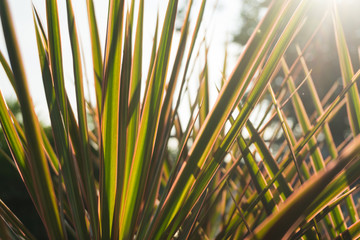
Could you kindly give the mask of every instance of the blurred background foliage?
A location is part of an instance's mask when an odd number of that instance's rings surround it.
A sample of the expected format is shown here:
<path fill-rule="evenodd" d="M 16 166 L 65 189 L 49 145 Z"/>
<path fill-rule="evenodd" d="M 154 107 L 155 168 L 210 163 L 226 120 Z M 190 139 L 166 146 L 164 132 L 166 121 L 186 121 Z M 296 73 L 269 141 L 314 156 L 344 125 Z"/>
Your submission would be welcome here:
<path fill-rule="evenodd" d="M 338 84 L 336 89 L 329 101 L 330 103 L 337 96 L 343 87 L 343 83 L 340 70 L 338 54 L 336 50 L 336 42 L 334 36 L 334 32 L 332 19 L 327 17 L 305 52 L 304 57 L 308 65 L 311 66 L 311 74 L 313 78 L 316 89 L 320 99 L 324 98 L 334 84 Z M 338 8 L 339 13 L 342 23 L 354 69 L 358 69 L 360 65 L 360 22 L 358 18 L 360 6 L 360 1 L 356 0 L 346 0 L 344 1 L 339 1 Z M 260 20 L 266 12 L 271 0 L 242 0 L 239 19 L 241 23 L 239 31 L 234 33 L 232 40 L 235 43 L 244 46 Z M 330 126 L 336 146 L 345 140 L 347 136 L 351 133 L 348 119 L 343 117 L 346 115 L 346 108 L 343 106 L 330 122 Z M 314 32 L 314 28 L 304 27 L 296 37 L 286 53 L 286 59 L 289 66 L 295 61 L 298 56 L 295 45 L 303 47 Z M 315 111 L 315 109 L 310 96 L 309 89 L 304 83 L 299 90 L 300 95 L 309 116 Z M 317 27 L 323 16 L 319 13 L 319 9 L 313 9 L 307 21 L 311 21 L 306 25 Z M 287 104 L 284 109 L 286 112 L 289 120 L 295 121 L 293 128 L 300 127 L 296 120 L 294 109 L 291 104 Z M 298 64 L 294 70 L 294 75 L 297 76 L 296 86 L 305 78 L 302 69 L 301 64 Z M 280 73 L 272 84 L 274 91 L 278 90 L 283 80 L 284 76 L 280 70 Z M 272 102 L 268 97 L 265 101 Z"/>

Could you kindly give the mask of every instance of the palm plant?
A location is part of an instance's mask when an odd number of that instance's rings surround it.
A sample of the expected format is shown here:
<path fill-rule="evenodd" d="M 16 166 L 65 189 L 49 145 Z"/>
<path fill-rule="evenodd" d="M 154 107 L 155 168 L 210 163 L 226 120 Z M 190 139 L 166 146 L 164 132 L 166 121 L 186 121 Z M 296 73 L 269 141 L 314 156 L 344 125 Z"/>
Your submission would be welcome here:
<path fill-rule="evenodd" d="M 209 106 L 209 76 L 206 45 L 202 72 L 196 100 L 187 107 L 190 111 L 188 124 L 179 120 L 179 107 L 191 81 L 195 78 L 189 69 L 195 58 L 198 34 L 207 1 L 202 0 L 194 27 L 190 32 L 190 13 L 194 11 L 193 0 L 189 0 L 178 46 L 171 45 L 178 0 L 169 1 L 161 31 L 157 22 L 150 60 L 143 57 L 143 30 L 144 0 L 132 1 L 128 10 L 123 0 L 110 0 L 104 54 L 100 45 L 93 0 L 86 0 L 91 37 L 96 104 L 89 103 L 84 96 L 83 60 L 71 0 L 66 1 L 68 27 L 72 53 L 73 70 L 76 93 L 76 114 L 65 90 L 57 4 L 56 0 L 46 0 L 46 22 L 42 22 L 35 8 L 33 10 L 39 60 L 54 141 L 53 146 L 39 123 L 31 99 L 7 0 L 0 0 L 0 12 L 8 59 L 1 53 L 0 61 L 15 91 L 21 107 L 23 128 L 8 108 L 0 91 L 0 123 L 12 155 L 8 157 L 15 165 L 33 201 L 50 239 L 223 239 L 336 238 L 357 238 L 360 234 L 360 223 L 355 202 L 360 163 L 360 101 L 357 87 L 360 71 L 354 72 L 335 1 L 305 0 L 274 0 L 262 20 L 254 31 L 231 74 L 227 77 L 224 63 L 224 79 L 214 106 Z M 338 93 L 330 92 L 332 98 L 320 100 L 304 53 L 324 21 L 308 27 L 306 19 L 313 17 L 308 12 L 313 9 L 319 9 L 320 19 L 332 19 L 344 89 Z M 4 203 L 0 200 L 0 233 L 2 238 L 35 238 Z M 336 146 L 328 123 L 345 104 L 352 135 Z M 308 115 L 298 90 L 304 82 L 309 87 L 316 112 Z M 296 35 L 306 26 L 313 32 L 303 47 L 295 46 Z M 296 48 L 299 55 L 289 68 L 285 55 L 288 48 Z M 287 117 L 283 107 L 290 100 L 296 118 Z M 296 135 L 288 120 L 297 121 L 303 133 Z M 256 114 L 256 110 L 265 103 L 264 98 L 272 99 L 266 111 Z M 273 89 L 272 80 L 281 75 L 284 83 L 277 89 Z M 175 151 L 170 149 L 169 142 L 174 140 L 178 143 Z M 260 120 L 256 127 L 251 118 L 255 115 Z M 143 61 L 149 62 L 148 71 L 143 70 Z M 173 53 L 176 57 L 173 63 L 168 60 Z M 93 128 L 89 128 L 89 120 L 95 123 Z M 146 86 L 142 95 L 141 86 Z M 300 83 L 295 82 L 304 76 Z"/>

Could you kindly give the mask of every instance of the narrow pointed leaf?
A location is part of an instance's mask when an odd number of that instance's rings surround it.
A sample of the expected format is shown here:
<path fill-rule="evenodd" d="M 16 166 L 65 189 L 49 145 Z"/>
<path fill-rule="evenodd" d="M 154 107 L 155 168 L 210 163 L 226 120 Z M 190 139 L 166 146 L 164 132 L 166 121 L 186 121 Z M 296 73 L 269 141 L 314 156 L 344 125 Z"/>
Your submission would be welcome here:
<path fill-rule="evenodd" d="M 83 178 L 83 182 L 85 186 L 86 196 L 86 202 L 88 205 L 90 216 L 91 227 L 93 235 L 95 239 L 100 238 L 97 232 L 99 228 L 97 209 L 97 203 L 95 190 L 94 175 L 93 171 L 92 162 L 89 156 L 88 134 L 87 119 L 85 106 L 85 102 L 83 84 L 83 78 L 82 67 L 80 52 L 80 47 L 78 43 L 77 31 L 71 0 L 66 1 L 67 6 L 68 26 L 69 32 L 72 51 L 73 61 L 73 66 L 75 85 L 76 93 L 78 124 L 79 124 L 81 148 L 82 161 L 81 161 L 84 174 L 82 174 Z"/>
<path fill-rule="evenodd" d="M 343 30 L 335 2 L 333 0 L 333 7 L 332 16 L 334 27 L 336 40 L 337 48 L 342 76 L 343 81 L 344 85 L 351 83 L 351 80 L 354 75 L 354 73 L 348 48 Z M 360 133 L 360 99 L 358 90 L 357 85 L 351 87 L 347 96 L 347 110 L 349 114 L 349 120 L 353 136 L 355 136 Z"/>
<path fill-rule="evenodd" d="M 108 240 L 112 228 L 115 200 L 117 177 L 118 146 L 119 104 L 120 76 L 121 63 L 122 33 L 124 2 L 123 0 L 112 0 L 109 4 L 109 10 L 107 31 L 104 66 L 104 72 L 102 90 L 102 101 L 101 126 L 102 140 L 101 147 L 102 154 L 101 158 L 100 201 L 102 228 L 102 237 Z"/>
<path fill-rule="evenodd" d="M 94 78 L 96 97 L 98 114 L 100 115 L 102 111 L 101 112 L 102 102 L 102 83 L 103 71 L 102 56 L 100 43 L 99 36 L 98 28 L 95 14 L 95 10 L 93 0 L 88 0 L 86 1 L 87 5 L 87 12 L 91 38 L 92 54 Z"/>
<path fill-rule="evenodd" d="M 178 0 L 169 2 L 158 50 L 149 84 L 148 92 L 146 93 L 145 100 L 140 123 L 139 130 L 132 163 L 131 172 L 129 178 L 124 206 L 122 206 L 122 222 L 125 230 L 120 233 L 120 238 L 130 238 L 137 219 L 141 201 L 143 194 L 146 181 L 147 173 L 152 150 L 155 139 L 156 127 L 157 129 L 160 110 L 161 102 L 164 91 L 165 79 L 169 58 L 169 51 L 172 38 Z"/>
<path fill-rule="evenodd" d="M 59 211 L 57 205 L 52 182 L 45 155 L 43 149 L 39 123 L 34 111 L 33 104 L 29 92 L 28 85 L 23 67 L 17 42 L 13 26 L 7 1 L 3 0 L 0 3 L 0 12 L 5 39 L 11 65 L 14 75 L 16 90 L 21 107 L 24 120 L 25 134 L 29 144 L 30 156 L 29 163 L 31 166 L 31 177 L 33 181 L 37 197 L 38 205 L 40 212 L 47 230 L 49 238 L 64 237 L 64 232 L 60 220 Z"/>

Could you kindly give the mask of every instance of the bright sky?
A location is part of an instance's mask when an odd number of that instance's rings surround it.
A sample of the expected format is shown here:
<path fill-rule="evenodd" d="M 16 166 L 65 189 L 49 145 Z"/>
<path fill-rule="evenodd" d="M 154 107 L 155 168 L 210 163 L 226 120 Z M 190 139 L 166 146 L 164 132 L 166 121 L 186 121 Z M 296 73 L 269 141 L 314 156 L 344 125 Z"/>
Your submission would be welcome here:
<path fill-rule="evenodd" d="M 240 1 L 228 0 L 222 0 L 218 2 L 218 7 L 214 12 L 214 6 L 217 0 L 208 0 L 202 27 L 200 31 L 199 40 L 203 39 L 204 34 L 206 34 L 206 41 L 210 46 L 209 55 L 210 87 L 212 92 L 216 92 L 215 85 L 219 85 L 224 57 L 224 46 L 226 41 L 231 41 L 231 34 L 239 27 Z M 31 93 L 36 111 L 41 121 L 48 122 L 48 116 L 39 63 L 32 14 L 31 0 L 16 0 L 14 1 L 9 1 L 23 59 Z M 71 55 L 66 18 L 66 10 L 65 1 L 58 1 L 59 8 L 65 82 L 70 100 L 74 106 L 75 100 L 75 96 L 72 69 Z M 86 0 L 72 0 L 76 19 L 76 22 L 85 58 L 86 72 L 92 88 L 92 82 L 93 74 L 90 70 L 92 65 L 90 40 L 86 12 Z M 145 0 L 144 43 L 144 71 L 146 74 L 147 64 L 147 59 L 149 59 L 157 12 L 159 8 L 160 19 L 163 19 L 168 1 L 152 0 Z M 104 45 L 105 38 L 107 7 L 108 1 L 102 0 L 94 0 L 96 12 L 102 45 Z M 1 66 L 0 69 L 0 89 L 6 99 L 14 99 L 15 95 L 9 82 Z M 230 72 L 239 53 L 239 49 L 231 44 L 229 48 L 228 70 Z M 44 0 L 32 0 L 39 13 L 44 23 L 46 19 Z M 195 23 L 200 3 L 200 1 L 195 1 L 195 6 L 192 16 L 192 22 Z M 6 55 L 6 49 L 3 35 L 0 33 L 0 49 Z M 178 31 L 174 36 L 173 47 L 177 46 L 179 38 Z M 186 2 L 180 0 L 179 7 L 185 6 Z M 94 95 L 91 91 L 91 98 L 94 99 Z M 212 104 L 216 98 L 211 98 Z M 195 56 L 197 49 L 195 49 Z M 0 25 L 1 33 L 2 29 Z"/>

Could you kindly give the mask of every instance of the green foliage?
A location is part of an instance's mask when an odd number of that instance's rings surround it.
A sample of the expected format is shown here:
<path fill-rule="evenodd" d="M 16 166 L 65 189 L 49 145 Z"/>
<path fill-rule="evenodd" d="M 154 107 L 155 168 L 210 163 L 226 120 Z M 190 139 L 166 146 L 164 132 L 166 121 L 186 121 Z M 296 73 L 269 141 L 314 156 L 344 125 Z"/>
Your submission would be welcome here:
<path fill-rule="evenodd" d="M 85 97 L 84 90 L 85 78 L 79 38 L 71 0 L 66 1 L 67 21 L 60 22 L 56 0 L 46 1 L 46 22 L 42 22 L 37 10 L 33 9 L 38 56 L 50 119 L 50 132 L 39 123 L 28 89 L 28 84 L 7 0 L 0 0 L 0 14 L 9 62 L 1 52 L 0 61 L 16 93 L 20 109 L 9 108 L 0 91 L 0 116 L 1 128 L 10 152 L 1 150 L 2 161 L 17 170 L 41 219 L 49 239 L 263 239 L 357 238 L 360 234 L 358 211 L 357 180 L 360 176 L 359 95 L 358 86 L 360 71 L 355 71 L 338 11 L 339 3 L 319 0 L 273 0 L 265 15 L 253 32 L 231 74 L 227 76 L 225 59 L 222 85 L 213 106 L 208 105 L 213 94 L 209 90 L 210 59 L 208 54 L 209 46 L 198 38 L 204 13 L 207 9 L 205 0 L 196 8 L 192 0 L 188 1 L 178 44 L 173 41 L 178 1 L 169 1 L 163 22 L 156 21 L 153 46 L 149 60 L 143 56 L 144 0 L 132 1 L 128 9 L 124 0 L 110 0 L 104 54 L 101 49 L 93 1 L 86 0 L 89 26 L 96 101 L 93 105 Z M 326 86 L 329 90 L 328 96 L 320 97 L 314 83 L 322 74 L 313 75 L 306 53 L 316 40 L 316 35 L 326 21 L 333 21 L 333 39 L 336 43 L 343 88 Z M 60 24 L 67 22 L 71 46 L 77 113 L 74 112 L 65 87 L 60 36 Z M 0 199 L 0 238 L 15 238 L 34 239 L 34 235 L 4 202 L 12 200 Z M 332 134 L 331 120 L 341 113 L 350 126 L 345 140 L 336 143 Z M 315 111 L 310 111 L 300 92 L 303 82 L 308 88 Z M 182 100 L 186 94 L 191 95 L 190 86 L 199 85 L 195 100 L 186 105 Z M 180 119 L 180 108 L 189 107 L 188 123 Z M 202 71 L 197 77 L 189 67 L 193 64 L 200 64 Z M 298 54 L 292 62 L 288 60 L 292 50 Z M 292 111 L 287 111 L 284 107 L 288 102 L 292 102 Z M 299 43 L 297 36 L 304 33 L 307 38 Z M 196 56 L 196 52 L 204 54 L 203 63 Z M 149 63 L 149 69 L 143 69 L 143 62 Z M 346 114 L 339 110 L 346 107 Z"/>

